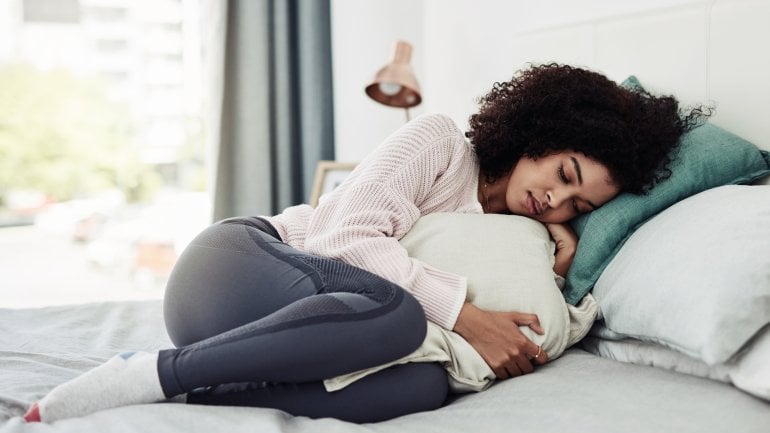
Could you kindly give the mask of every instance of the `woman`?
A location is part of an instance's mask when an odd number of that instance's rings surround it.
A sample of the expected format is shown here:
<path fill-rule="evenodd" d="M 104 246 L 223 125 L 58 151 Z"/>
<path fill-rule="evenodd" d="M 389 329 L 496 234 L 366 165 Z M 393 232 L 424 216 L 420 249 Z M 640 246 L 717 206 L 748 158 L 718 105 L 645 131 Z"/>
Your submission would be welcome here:
<path fill-rule="evenodd" d="M 698 110 L 680 118 L 677 99 L 624 89 L 598 73 L 554 63 L 523 70 L 510 81 L 496 84 L 470 119 L 470 130 L 464 134 L 444 115 L 423 116 L 401 128 L 365 159 L 341 186 L 323 198 L 316 209 L 306 205 L 290 207 L 278 216 L 234 218 L 217 223 L 200 234 L 181 256 L 168 282 L 164 308 L 168 333 L 177 348 L 153 353 L 130 353 L 116 356 L 100 367 L 58 387 L 27 412 L 27 421 L 49 421 L 83 415 L 109 407 L 158 401 L 185 394 L 189 403 L 273 407 L 298 415 L 370 422 L 441 406 L 447 394 L 446 372 L 437 364 L 408 364 L 392 367 L 366 377 L 338 392 L 326 392 L 322 380 L 389 362 L 413 352 L 425 337 L 426 319 L 463 336 L 475 348 L 500 379 L 531 373 L 534 366 L 547 362 L 547 355 L 518 329 L 524 325 L 542 334 L 537 316 L 523 312 L 486 312 L 465 301 L 465 279 L 410 258 L 398 242 L 421 215 L 437 212 L 521 214 L 545 223 L 557 244 L 555 272 L 565 275 L 575 251 L 577 238 L 564 223 L 578 215 L 596 209 L 624 190 L 640 194 L 660 180 L 680 137 L 701 115 Z"/>

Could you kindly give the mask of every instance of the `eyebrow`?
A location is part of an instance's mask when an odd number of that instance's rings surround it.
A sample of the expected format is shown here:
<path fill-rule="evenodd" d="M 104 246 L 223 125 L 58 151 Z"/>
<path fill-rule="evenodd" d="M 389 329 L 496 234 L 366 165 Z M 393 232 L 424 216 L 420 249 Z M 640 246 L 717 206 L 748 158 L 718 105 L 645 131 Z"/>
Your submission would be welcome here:
<path fill-rule="evenodd" d="M 576 173 L 579 185 L 582 185 L 583 183 L 582 173 L 580 165 L 577 160 L 574 156 L 571 156 L 570 158 L 573 166 Z M 585 200 L 585 202 L 593 209 L 591 210 L 596 210 L 598 207 L 590 201 L 589 200 Z"/>
<path fill-rule="evenodd" d="M 574 156 L 570 157 L 570 158 L 577 175 L 578 182 L 581 186 L 583 183 L 583 181 L 581 169 L 580 165 Z"/>

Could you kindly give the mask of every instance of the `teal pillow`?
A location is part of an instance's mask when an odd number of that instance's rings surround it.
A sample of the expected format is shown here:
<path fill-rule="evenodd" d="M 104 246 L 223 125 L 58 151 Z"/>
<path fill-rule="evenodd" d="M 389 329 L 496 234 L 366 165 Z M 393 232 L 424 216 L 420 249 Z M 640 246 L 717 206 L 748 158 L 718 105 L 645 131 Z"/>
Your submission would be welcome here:
<path fill-rule="evenodd" d="M 670 166 L 672 173 L 670 178 L 658 184 L 645 195 L 622 194 L 595 211 L 574 219 L 571 224 L 580 238 L 574 260 L 566 278 L 567 282 L 563 295 L 568 303 L 575 305 L 590 291 L 606 267 L 628 238 L 646 221 L 678 201 L 714 187 L 731 184 L 746 184 L 770 174 L 770 153 L 759 149 L 753 144 L 727 131 L 707 122 L 685 134 Z M 642 88 L 637 79 L 632 76 L 621 85 L 637 90 Z"/>

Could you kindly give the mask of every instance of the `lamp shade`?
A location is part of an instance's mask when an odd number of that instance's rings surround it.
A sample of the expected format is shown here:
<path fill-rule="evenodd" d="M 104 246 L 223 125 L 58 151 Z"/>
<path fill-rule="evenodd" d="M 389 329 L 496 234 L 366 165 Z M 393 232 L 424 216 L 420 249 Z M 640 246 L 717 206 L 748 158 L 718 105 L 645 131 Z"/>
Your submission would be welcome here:
<path fill-rule="evenodd" d="M 413 107 L 421 103 L 421 96 L 418 83 L 410 64 L 412 46 L 404 41 L 395 41 L 391 61 L 377 72 L 373 80 L 365 88 L 367 95 L 376 101 L 388 106 L 406 108 Z"/>

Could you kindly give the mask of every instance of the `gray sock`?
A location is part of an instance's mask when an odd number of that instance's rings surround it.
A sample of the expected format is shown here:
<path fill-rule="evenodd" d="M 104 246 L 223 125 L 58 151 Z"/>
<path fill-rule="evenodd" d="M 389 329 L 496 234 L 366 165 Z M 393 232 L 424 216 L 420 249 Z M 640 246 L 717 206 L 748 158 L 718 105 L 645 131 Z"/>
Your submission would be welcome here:
<path fill-rule="evenodd" d="M 39 402 L 40 417 L 42 421 L 47 422 L 82 416 L 101 410 L 127 405 L 157 402 L 166 399 L 161 387 L 157 369 L 157 353 L 138 352 L 118 355 L 99 366 L 70 381 L 56 387 Z"/>

